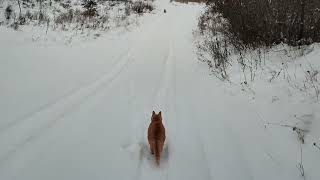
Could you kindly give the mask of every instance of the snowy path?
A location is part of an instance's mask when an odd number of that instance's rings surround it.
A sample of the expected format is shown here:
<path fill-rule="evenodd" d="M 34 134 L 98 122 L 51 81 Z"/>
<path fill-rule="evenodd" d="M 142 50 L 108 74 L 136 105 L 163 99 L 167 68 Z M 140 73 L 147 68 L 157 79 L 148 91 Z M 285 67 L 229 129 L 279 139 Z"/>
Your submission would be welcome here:
<path fill-rule="evenodd" d="M 301 178 L 296 167 L 297 159 L 289 159 L 296 154 L 295 138 L 292 143 L 280 144 L 287 139 L 292 138 L 291 134 L 284 134 L 291 137 L 276 137 L 266 129 L 255 105 L 249 101 L 247 97 L 234 95 L 232 91 L 222 87 L 221 83 L 211 80 L 205 66 L 198 63 L 194 51 L 192 30 L 196 25 L 201 8 L 196 5 L 176 5 L 165 3 L 158 3 L 159 13 L 152 15 L 147 23 L 142 24 L 136 31 L 128 33 L 132 35 L 126 47 L 116 51 L 109 69 L 104 73 L 98 73 L 90 81 L 70 90 L 61 93 L 45 103 L 38 101 L 39 105 L 8 122 L 0 123 L 0 179 L 9 180 L 13 179 L 36 180 L 104 179 L 143 180 L 170 179 L 174 180 L 187 179 L 247 180 L 254 179 L 260 180 L 281 179 L 295 180 Z M 159 168 L 155 167 L 154 160 L 149 154 L 146 136 L 152 110 L 163 112 L 167 136 L 166 145 Z M 115 41 L 108 42 L 109 38 L 101 38 L 99 45 L 88 45 L 89 51 L 100 53 L 107 51 L 103 44 L 110 48 Z M 168 9 L 166 14 L 160 13 L 163 8 Z M 287 148 L 295 148 L 293 152 L 286 152 Z M 313 174 L 312 179 L 320 178 L 318 174 Z M 37 98 L 36 94 L 28 98 Z"/>

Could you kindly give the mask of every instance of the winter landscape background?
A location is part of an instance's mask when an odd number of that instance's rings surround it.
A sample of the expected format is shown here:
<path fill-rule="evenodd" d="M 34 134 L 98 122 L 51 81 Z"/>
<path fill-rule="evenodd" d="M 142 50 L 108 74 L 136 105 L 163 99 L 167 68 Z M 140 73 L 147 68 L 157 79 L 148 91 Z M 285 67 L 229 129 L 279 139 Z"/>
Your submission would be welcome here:
<path fill-rule="evenodd" d="M 249 20 L 251 9 L 262 1 L 242 1 L 251 5 L 227 4 L 222 0 L 203 2 L 172 2 L 168 0 L 140 1 L 24 0 L 0 0 L 0 175 L 0 179 L 6 180 L 75 179 L 178 179 L 265 180 L 275 179 L 284 180 L 320 180 L 320 107 L 319 103 L 320 85 L 320 47 L 318 43 L 318 4 L 309 4 L 317 1 L 299 1 L 304 13 L 285 16 L 276 10 L 279 4 L 269 4 L 274 13 L 255 14 L 256 19 Z M 147 130 L 153 110 L 162 111 L 167 137 L 159 168 L 148 150 Z M 297 6 L 290 6 L 285 13 L 290 14 Z M 238 16 L 233 16 L 235 9 L 239 9 Z M 259 18 L 266 19 L 260 25 Z"/>

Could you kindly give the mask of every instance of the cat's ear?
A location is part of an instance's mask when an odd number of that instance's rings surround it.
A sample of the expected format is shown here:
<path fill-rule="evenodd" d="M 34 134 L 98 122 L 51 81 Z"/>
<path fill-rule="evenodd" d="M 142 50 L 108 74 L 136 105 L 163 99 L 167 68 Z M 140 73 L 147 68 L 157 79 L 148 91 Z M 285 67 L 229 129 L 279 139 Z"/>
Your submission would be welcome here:
<path fill-rule="evenodd" d="M 161 111 L 157 114 L 161 116 Z"/>
<path fill-rule="evenodd" d="M 155 111 L 153 111 L 152 114 L 153 117 L 155 115 Z"/>

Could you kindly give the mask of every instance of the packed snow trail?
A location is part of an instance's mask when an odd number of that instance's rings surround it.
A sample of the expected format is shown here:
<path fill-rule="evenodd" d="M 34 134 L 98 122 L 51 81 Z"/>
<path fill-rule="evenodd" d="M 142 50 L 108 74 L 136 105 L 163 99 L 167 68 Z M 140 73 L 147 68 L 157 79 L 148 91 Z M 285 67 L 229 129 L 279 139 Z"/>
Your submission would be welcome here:
<path fill-rule="evenodd" d="M 209 78 L 205 66 L 198 63 L 194 51 L 192 30 L 196 27 L 198 15 L 202 9 L 200 5 L 172 4 L 165 2 L 157 2 L 157 14 L 150 15 L 138 29 L 128 34 L 130 40 L 126 47 L 116 51 L 113 58 L 105 59 L 103 52 L 110 51 L 114 42 L 103 36 L 98 45 L 90 44 L 87 49 L 98 54 L 97 59 L 112 60 L 107 71 L 96 75 L 91 81 L 56 95 L 45 103 L 38 102 L 39 106 L 15 116 L 14 120 L 0 124 L 0 179 L 32 180 L 113 179 L 154 180 L 158 179 L 187 180 L 201 179 L 240 180 L 300 179 L 295 159 L 289 160 L 295 153 L 287 152 L 286 148 L 297 148 L 292 144 L 281 144 L 286 137 L 275 137 L 264 126 L 262 117 L 257 113 L 255 105 L 250 102 L 247 97 L 235 96 L 233 91 L 223 88 L 223 84 Z M 150 154 L 147 139 L 147 130 L 153 110 L 162 111 L 167 134 L 167 139 L 160 163 L 160 167 L 156 167 L 154 159 Z M 85 66 L 90 66 L 91 61 L 79 61 Z M 87 53 L 75 48 L 71 53 Z M 313 174 L 312 179 L 320 179 L 319 175 Z M 164 7 L 168 13 L 161 13 Z M 124 37 L 123 44 L 127 42 Z"/>

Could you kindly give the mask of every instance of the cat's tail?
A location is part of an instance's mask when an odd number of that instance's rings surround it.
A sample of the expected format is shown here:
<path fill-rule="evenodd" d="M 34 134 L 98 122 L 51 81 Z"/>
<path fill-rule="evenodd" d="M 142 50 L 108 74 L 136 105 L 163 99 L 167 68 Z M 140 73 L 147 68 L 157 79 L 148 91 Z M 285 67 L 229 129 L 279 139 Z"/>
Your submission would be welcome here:
<path fill-rule="evenodd" d="M 158 141 L 155 141 L 153 149 L 154 149 L 154 152 L 156 163 L 159 167 L 160 164 L 160 156 L 162 147 L 161 146 L 162 143 L 161 142 L 157 140 Z"/>

